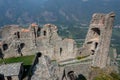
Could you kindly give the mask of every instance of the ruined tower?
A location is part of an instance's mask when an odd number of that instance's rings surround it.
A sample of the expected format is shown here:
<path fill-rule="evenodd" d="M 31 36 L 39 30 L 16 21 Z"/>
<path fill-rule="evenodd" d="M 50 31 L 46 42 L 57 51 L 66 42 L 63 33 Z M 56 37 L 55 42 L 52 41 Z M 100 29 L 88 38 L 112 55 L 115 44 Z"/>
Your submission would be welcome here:
<path fill-rule="evenodd" d="M 111 38 L 112 32 L 112 28 L 115 15 L 112 11 L 111 13 L 107 14 L 101 14 L 97 13 L 93 14 L 92 19 L 90 25 L 90 29 L 89 27 L 88 33 L 86 37 L 85 42 L 83 46 L 83 52 L 82 50 L 81 54 L 88 55 L 92 55 L 93 57 L 93 64 L 92 64 L 93 66 L 102 68 L 106 66 L 107 65 L 107 61 L 109 49 Z"/>

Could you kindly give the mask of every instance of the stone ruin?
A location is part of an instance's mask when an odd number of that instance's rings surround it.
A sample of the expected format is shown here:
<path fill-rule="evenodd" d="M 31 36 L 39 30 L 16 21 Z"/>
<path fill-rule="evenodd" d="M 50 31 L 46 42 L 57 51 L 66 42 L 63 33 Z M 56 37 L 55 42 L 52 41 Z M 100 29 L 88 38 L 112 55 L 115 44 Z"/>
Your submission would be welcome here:
<path fill-rule="evenodd" d="M 38 64 L 36 64 L 34 70 L 33 69 L 34 74 L 31 79 L 33 80 L 37 78 L 42 78 L 41 79 L 45 78 L 40 70 L 42 70 L 46 72 L 45 75 L 47 75 L 46 79 L 45 80 L 52 76 L 53 78 L 50 80 L 57 80 L 55 76 L 55 79 L 53 76 L 57 75 L 58 79 L 59 80 L 75 80 L 79 78 L 79 75 L 88 79 L 89 77 L 90 66 L 96 67 L 103 68 L 110 64 L 108 62 L 109 58 L 109 54 L 108 56 L 109 51 L 110 43 L 112 32 L 112 28 L 115 15 L 114 13 L 104 14 L 94 13 L 96 14 L 93 14 L 92 18 L 87 35 L 84 43 L 82 47 L 80 48 L 79 49 L 76 45 L 76 42 L 72 39 L 64 38 L 66 39 L 64 39 L 59 36 L 57 32 L 58 30 L 56 26 L 51 24 L 47 24 L 42 27 L 42 28 L 35 24 L 34 23 L 29 26 L 29 28 L 23 28 L 16 25 L 11 25 L 3 28 L 1 32 L 0 31 L 2 39 L 2 40 L 0 43 L 0 53 L 2 56 L 2 58 L 11 57 L 21 56 L 28 55 L 32 55 L 36 53 L 36 52 L 40 52 L 43 54 L 41 55 L 46 55 L 50 57 L 50 59 L 46 58 L 48 57 L 43 56 L 40 58 Z M 55 60 L 58 62 L 58 65 L 60 61 L 69 62 L 69 60 L 71 60 L 75 61 L 76 57 L 84 57 L 87 56 L 86 60 L 89 59 L 93 60 L 90 62 L 92 63 L 76 63 L 76 64 L 59 67 L 57 66 L 56 74 L 54 75 L 49 74 L 52 72 L 53 72 L 56 67 L 52 67 L 51 69 L 51 66 L 54 66 L 48 61 Z M 41 66 L 45 66 L 46 67 L 41 67 Z"/>
<path fill-rule="evenodd" d="M 88 31 L 88 33 L 86 37 L 85 42 L 83 45 L 83 47 L 79 49 L 78 48 L 74 51 L 78 50 L 77 51 L 74 57 L 74 58 L 78 56 L 82 56 L 80 57 L 86 56 L 90 56 L 88 57 L 86 59 L 88 58 L 88 60 L 91 59 L 92 59 L 92 61 L 81 63 L 76 62 L 72 64 L 71 63 L 63 66 L 56 66 L 52 65 L 52 64 L 47 67 L 48 70 L 47 71 L 49 74 L 45 74 L 48 75 L 46 78 L 51 75 L 50 74 L 51 72 L 52 74 L 51 68 L 50 70 L 50 66 L 55 66 L 52 69 L 53 70 L 55 70 L 54 75 L 57 75 L 54 77 L 52 77 L 52 80 L 80 80 L 82 78 L 84 80 L 92 80 L 91 73 L 91 68 L 94 67 L 104 68 L 108 65 L 110 65 L 109 62 L 109 57 L 108 52 L 109 54 L 110 39 L 111 41 L 112 28 L 115 15 L 114 13 L 104 14 L 95 13 L 92 18 L 90 25 L 90 27 Z M 32 79 L 34 79 L 36 74 L 35 73 L 39 74 L 38 70 L 42 70 L 40 68 L 42 67 L 37 67 L 35 71 L 33 71 L 34 73 Z M 67 59 L 62 62 L 69 63 L 71 61 L 70 58 L 69 58 L 65 56 L 66 58 Z M 48 61 L 43 61 L 46 63 L 43 65 L 49 64 Z M 43 62 L 41 62 L 36 65 L 37 66 Z M 60 65 L 60 62 L 57 63 Z M 72 63 L 74 61 L 73 59 Z M 51 79 L 50 76 L 49 79 Z M 40 74 L 39 76 L 41 77 Z M 51 61 L 50 59 L 49 61 Z M 42 57 L 41 58 L 42 60 Z M 41 74 L 41 71 L 40 72 Z"/>
<path fill-rule="evenodd" d="M 101 68 L 106 67 L 108 60 L 109 57 L 108 56 L 110 44 L 112 32 L 113 23 L 115 15 L 115 14 L 111 12 L 112 13 L 106 14 L 101 14 L 97 13 L 93 14 L 89 29 L 84 43 L 82 49 L 79 50 L 79 55 L 85 56 L 88 55 L 93 56 L 93 66 L 99 67 Z"/>
<path fill-rule="evenodd" d="M 1 49 L 4 56 L 4 58 L 11 57 L 22 56 L 35 54 L 37 52 L 41 52 L 45 55 L 48 55 L 51 59 L 60 61 L 61 60 L 65 60 L 67 58 L 74 58 L 76 55 L 77 50 L 76 43 L 73 39 L 67 39 L 69 38 L 62 39 L 57 33 L 58 30 L 56 26 L 51 24 L 47 24 L 42 27 L 44 28 L 38 27 L 38 25 L 34 24 L 34 23 L 30 25 L 29 28 L 26 29 L 18 26 L 16 25 L 12 25 L 4 27 L 1 33 L 2 39 L 1 43 L 1 47 L 0 49 Z"/>

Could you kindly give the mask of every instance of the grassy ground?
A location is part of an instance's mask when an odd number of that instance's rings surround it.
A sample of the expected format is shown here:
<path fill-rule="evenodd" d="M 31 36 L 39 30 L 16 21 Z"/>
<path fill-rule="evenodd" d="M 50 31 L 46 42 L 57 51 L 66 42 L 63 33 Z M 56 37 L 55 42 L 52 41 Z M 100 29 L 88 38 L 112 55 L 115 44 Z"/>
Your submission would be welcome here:
<path fill-rule="evenodd" d="M 31 56 L 27 56 L 15 57 L 2 59 L 0 60 L 0 64 L 5 63 L 7 64 L 12 63 L 23 62 L 23 65 L 31 65 L 35 56 L 33 55 L 29 55 Z"/>
<path fill-rule="evenodd" d="M 6 63 L 7 64 L 21 62 L 23 62 L 24 69 L 23 78 L 24 79 L 28 76 L 30 68 L 35 57 L 35 55 L 32 55 L 28 56 L 14 57 L 10 58 L 0 59 L 0 64 Z"/>

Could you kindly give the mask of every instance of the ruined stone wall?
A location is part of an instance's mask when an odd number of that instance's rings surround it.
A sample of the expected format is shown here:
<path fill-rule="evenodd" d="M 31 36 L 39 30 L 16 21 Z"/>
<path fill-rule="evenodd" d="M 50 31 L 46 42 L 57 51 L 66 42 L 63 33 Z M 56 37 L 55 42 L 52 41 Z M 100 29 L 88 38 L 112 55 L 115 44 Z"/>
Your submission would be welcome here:
<path fill-rule="evenodd" d="M 39 47 L 39 51 L 40 51 L 45 54 L 50 56 L 53 60 L 63 60 L 67 58 L 74 58 L 76 56 L 76 52 L 77 48 L 75 44 L 76 44 L 74 40 L 70 39 L 62 39 L 57 33 L 57 27 L 54 25 L 46 24 L 41 30 L 41 37 L 40 37 L 36 40 L 37 42 L 37 46 Z"/>
<path fill-rule="evenodd" d="M 1 34 L 0 34 L 2 38 L 2 39 L 6 39 L 11 36 L 14 32 L 18 31 L 22 28 L 18 25 L 5 25 L 7 26 L 3 26 L 5 27 L 1 29 Z"/>
<path fill-rule="evenodd" d="M 65 66 L 64 70 L 65 68 L 65 73 L 64 80 L 78 80 L 82 79 L 85 80 L 89 80 L 89 76 L 91 67 L 90 64 L 80 64 L 76 63 L 76 64 Z"/>
<path fill-rule="evenodd" d="M 93 13 L 92 19 L 90 25 L 90 27 L 87 34 L 85 41 L 85 43 L 84 43 L 81 51 L 79 51 L 79 55 L 84 55 L 82 56 L 88 55 L 92 55 L 93 57 L 93 66 L 96 66 L 102 68 L 106 66 L 107 64 L 108 55 L 110 43 L 112 32 L 112 28 L 115 14 L 113 13 L 105 14 L 95 13 L 94 15 Z"/>
<path fill-rule="evenodd" d="M 63 60 L 69 58 L 74 58 L 76 55 L 77 49 L 75 41 L 71 39 L 63 39 L 58 35 L 57 30 L 58 32 L 57 26 L 51 24 L 47 24 L 43 26 L 43 28 L 38 27 L 37 25 L 31 24 L 28 29 L 19 28 L 14 26 L 15 28 L 15 30 L 11 29 L 9 33 L 8 34 L 10 34 L 9 37 L 5 37 L 8 39 L 2 40 L 2 43 L 7 45 L 7 46 L 6 50 L 3 50 L 4 56 L 5 57 L 12 57 L 24 55 L 31 55 L 39 51 L 40 52 L 41 52 L 45 55 L 51 56 L 50 57 L 51 59 L 56 60 Z M 7 34 L 6 32 L 5 35 L 7 35 Z M 6 30 L 5 28 L 4 31 Z M 11 26 L 10 28 L 12 28 Z"/>
<path fill-rule="evenodd" d="M 94 66 L 98 66 L 102 68 L 105 67 L 106 67 L 108 59 L 108 55 L 109 51 L 111 38 L 112 34 L 112 31 L 113 23 L 115 15 L 114 13 L 110 13 L 105 15 L 104 16 L 105 21 L 104 19 L 104 25 L 102 29 L 104 30 L 101 31 L 100 44 L 99 43 L 98 48 L 95 53 L 95 56 L 93 60 L 93 64 Z"/>
<path fill-rule="evenodd" d="M 93 62 L 93 63 L 96 67 L 98 64 L 102 64 L 98 66 L 102 67 L 103 65 L 105 66 L 107 60 L 109 48 L 112 31 L 112 26 L 113 24 L 114 14 L 112 13 L 109 14 L 94 14 L 90 24 L 90 29 L 89 27 L 88 33 L 86 37 L 85 42 L 82 47 L 81 50 L 78 50 L 76 46 L 76 42 L 72 39 L 67 39 L 69 38 L 63 39 L 58 35 L 57 30 L 58 32 L 57 26 L 51 24 L 47 24 L 43 26 L 43 28 L 38 27 L 36 24 L 31 24 L 28 29 L 19 28 L 18 26 L 8 27 L 3 28 L 3 33 L 2 48 L 4 55 L 4 57 L 10 57 L 24 55 L 30 55 L 35 53 L 39 51 L 40 52 L 41 52 L 45 55 L 51 56 L 50 57 L 51 59 L 60 61 L 63 60 L 70 58 L 75 58 L 77 52 L 78 56 L 84 56 L 91 55 L 95 56 Z M 7 34 L 6 32 L 7 30 Z"/>

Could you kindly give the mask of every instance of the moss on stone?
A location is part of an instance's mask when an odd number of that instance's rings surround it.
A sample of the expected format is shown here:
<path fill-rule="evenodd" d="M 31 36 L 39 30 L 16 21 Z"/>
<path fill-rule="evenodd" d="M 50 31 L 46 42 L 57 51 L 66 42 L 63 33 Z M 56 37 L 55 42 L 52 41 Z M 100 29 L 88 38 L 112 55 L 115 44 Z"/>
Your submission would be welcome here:
<path fill-rule="evenodd" d="M 76 59 L 78 60 L 88 57 L 89 55 L 85 56 L 77 56 Z"/>

